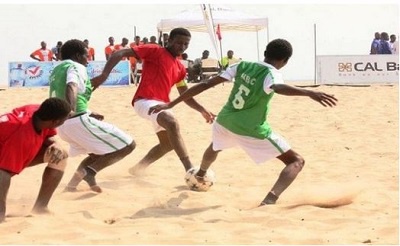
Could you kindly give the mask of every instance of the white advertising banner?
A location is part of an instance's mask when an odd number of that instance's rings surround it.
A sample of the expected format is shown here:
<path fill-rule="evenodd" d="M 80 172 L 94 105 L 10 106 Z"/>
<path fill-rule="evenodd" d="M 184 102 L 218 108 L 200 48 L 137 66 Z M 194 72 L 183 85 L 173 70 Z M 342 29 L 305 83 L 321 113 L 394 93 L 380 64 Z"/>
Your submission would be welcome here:
<path fill-rule="evenodd" d="M 318 84 L 363 84 L 380 83 L 391 84 L 399 82 L 399 55 L 349 55 L 347 56 L 317 56 L 317 80 Z"/>

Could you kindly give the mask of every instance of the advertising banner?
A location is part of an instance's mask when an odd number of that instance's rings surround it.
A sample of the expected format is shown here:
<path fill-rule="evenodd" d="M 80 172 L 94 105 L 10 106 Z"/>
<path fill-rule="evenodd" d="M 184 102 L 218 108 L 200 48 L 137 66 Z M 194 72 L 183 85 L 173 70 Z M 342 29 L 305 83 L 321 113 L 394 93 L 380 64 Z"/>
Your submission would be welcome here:
<path fill-rule="evenodd" d="M 9 87 L 38 87 L 49 86 L 49 77 L 52 71 L 60 62 L 9 62 Z M 125 86 L 130 85 L 130 66 L 129 61 L 120 61 L 113 69 L 107 79 L 101 86 Z M 92 78 L 100 74 L 105 66 L 106 61 L 90 61 L 87 67 L 89 77 Z"/>
<path fill-rule="evenodd" d="M 358 56 L 354 55 L 355 56 L 317 56 L 317 80 L 318 84 L 360 84 L 383 83 L 390 84 L 399 82 L 399 55 L 362 55 Z"/>

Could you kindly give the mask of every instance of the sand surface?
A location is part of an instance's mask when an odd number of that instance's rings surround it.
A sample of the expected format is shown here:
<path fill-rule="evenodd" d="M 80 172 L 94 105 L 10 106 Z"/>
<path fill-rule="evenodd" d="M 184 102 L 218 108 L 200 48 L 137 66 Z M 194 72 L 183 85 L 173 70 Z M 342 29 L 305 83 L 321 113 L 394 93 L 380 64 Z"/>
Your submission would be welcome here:
<path fill-rule="evenodd" d="M 188 190 L 184 182 L 184 169 L 174 152 L 169 153 L 148 168 L 144 176 L 134 177 L 128 173 L 128 169 L 138 162 L 158 140 L 149 123 L 135 114 L 129 102 L 137 87 L 111 88 L 101 88 L 94 93 L 90 105 L 91 110 L 104 114 L 106 121 L 113 123 L 133 136 L 137 144 L 135 151 L 121 161 L 100 172 L 97 176 L 98 183 L 103 189 L 103 193 L 97 194 L 90 191 L 86 183 L 82 182 L 77 193 L 65 193 L 63 189 L 84 156 L 70 158 L 65 174 L 50 203 L 51 215 L 31 215 L 31 209 L 36 198 L 45 165 L 25 169 L 20 175 L 13 177 L 7 200 L 7 219 L 0 226 L 0 244 L 251 244 L 386 244 L 399 245 L 399 163 L 398 86 L 384 86 L 374 85 L 369 87 L 321 86 L 313 89 L 335 94 L 339 101 L 336 108 L 325 108 L 306 97 L 288 97 L 276 95 L 273 100 L 269 118 L 273 128 L 287 139 L 294 149 L 306 159 L 306 165 L 295 181 L 281 196 L 276 205 L 256 208 L 278 177 L 283 165 L 279 160 L 273 160 L 257 166 L 241 149 L 230 149 L 222 152 L 211 167 L 217 175 L 217 183 L 207 192 L 200 193 Z M 181 131 L 192 160 L 198 164 L 211 138 L 211 128 L 198 113 L 181 103 L 174 110 L 181 126 Z M 39 103 L 45 99 L 48 93 L 48 88 L 14 88 L 0 91 L 0 112 L 5 112 L 15 107 L 30 103 Z M 198 101 L 216 114 L 223 105 L 233 84 L 226 83 L 197 96 Z M 171 98 L 177 97 L 177 91 L 173 88 Z"/>

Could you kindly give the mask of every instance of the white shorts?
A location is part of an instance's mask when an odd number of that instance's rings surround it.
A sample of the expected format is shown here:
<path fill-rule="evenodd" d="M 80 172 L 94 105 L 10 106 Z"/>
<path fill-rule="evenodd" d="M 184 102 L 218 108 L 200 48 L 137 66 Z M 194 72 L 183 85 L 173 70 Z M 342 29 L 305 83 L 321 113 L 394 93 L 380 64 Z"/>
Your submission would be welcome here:
<path fill-rule="evenodd" d="M 151 122 L 156 133 L 160 131 L 166 130 L 163 127 L 158 124 L 157 119 L 159 113 L 162 113 L 160 112 L 156 113 L 148 114 L 150 107 L 160 104 L 165 104 L 165 102 L 154 100 L 145 99 L 141 99 L 134 102 L 134 109 L 137 114 L 141 117 L 151 121 Z M 163 111 L 169 111 L 172 115 L 172 110 L 170 109 L 168 109 Z"/>
<path fill-rule="evenodd" d="M 70 155 L 75 156 L 81 154 L 93 154 L 102 155 L 116 151 L 121 149 L 132 143 L 133 139 L 131 137 L 115 126 L 109 123 L 97 120 L 87 113 L 67 120 L 57 129 L 60 137 L 70 145 Z"/>
<path fill-rule="evenodd" d="M 268 160 L 275 158 L 280 155 L 290 150 L 290 146 L 283 137 L 276 133 L 272 132 L 268 138 L 264 139 L 259 139 L 252 137 L 239 135 L 232 132 L 227 129 L 215 121 L 213 125 L 212 135 L 213 149 L 216 151 L 231 148 L 237 146 L 241 147 L 250 157 L 255 163 L 259 164 Z"/>

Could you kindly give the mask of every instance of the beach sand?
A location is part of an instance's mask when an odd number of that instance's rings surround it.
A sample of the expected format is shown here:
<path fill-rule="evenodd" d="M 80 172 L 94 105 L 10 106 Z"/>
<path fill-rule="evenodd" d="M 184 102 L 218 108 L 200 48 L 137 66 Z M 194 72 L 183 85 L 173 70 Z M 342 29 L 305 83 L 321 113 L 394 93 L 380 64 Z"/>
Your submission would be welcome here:
<path fill-rule="evenodd" d="M 135 151 L 121 161 L 97 174 L 97 180 L 104 192 L 98 195 L 90 191 L 84 181 L 79 185 L 77 193 L 64 193 L 63 189 L 84 156 L 70 158 L 65 174 L 49 205 L 52 215 L 32 215 L 30 211 L 35 201 L 45 165 L 25 169 L 20 175 L 13 177 L 7 200 L 7 219 L 0 226 L 0 244 L 249 244 L 359 244 L 399 244 L 399 183 L 398 86 L 373 85 L 366 87 L 336 86 L 321 86 L 313 89 L 335 94 L 339 101 L 336 108 L 326 108 L 305 97 L 288 97 L 277 95 L 273 99 L 269 119 L 273 128 L 287 139 L 293 148 L 305 158 L 306 164 L 299 176 L 281 196 L 276 205 L 257 207 L 276 180 L 283 166 L 279 160 L 272 160 L 258 166 L 239 148 L 222 151 L 217 160 L 211 167 L 216 173 L 217 183 L 207 192 L 196 192 L 188 190 L 183 179 L 184 169 L 174 152 L 169 153 L 148 168 L 144 176 L 134 177 L 128 173 L 128 169 L 138 162 L 158 140 L 148 122 L 136 115 L 129 103 L 137 87 L 113 88 L 101 88 L 94 92 L 90 105 L 91 110 L 105 115 L 105 121 L 113 123 L 133 136 L 137 144 Z M 200 115 L 184 104 L 178 104 L 174 110 L 192 161 L 198 165 L 211 138 L 211 128 Z M 30 103 L 41 103 L 47 96 L 48 88 L 11 88 L 0 91 L 0 112 L 5 112 L 15 107 Z M 233 84 L 226 83 L 207 91 L 197 97 L 198 101 L 216 114 L 223 105 Z M 170 97 L 177 97 L 177 92 L 174 88 Z"/>

